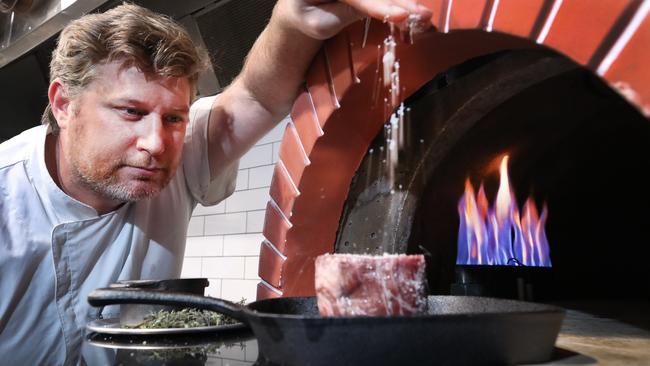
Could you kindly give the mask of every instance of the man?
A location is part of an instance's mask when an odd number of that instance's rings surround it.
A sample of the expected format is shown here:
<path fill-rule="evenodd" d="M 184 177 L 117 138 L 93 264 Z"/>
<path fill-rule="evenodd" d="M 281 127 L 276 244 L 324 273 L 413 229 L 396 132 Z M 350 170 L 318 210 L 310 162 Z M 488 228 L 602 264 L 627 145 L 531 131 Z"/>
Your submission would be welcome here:
<path fill-rule="evenodd" d="M 207 65 L 203 51 L 197 50 L 184 30 L 171 20 L 134 5 L 124 5 L 102 14 L 88 15 L 69 24 L 62 33 L 52 59 L 49 104 L 43 118 L 47 125 L 33 128 L 0 145 L 0 347 L 2 364 L 76 364 L 85 323 L 100 314 L 85 301 L 89 291 L 120 280 L 174 278 L 180 274 L 188 223 L 195 204 L 214 205 L 232 193 L 239 158 L 290 110 L 308 65 L 322 42 L 364 14 L 398 23 L 412 13 L 429 20 L 431 13 L 413 0 L 348 0 L 344 3 L 324 0 L 279 0 L 267 29 L 258 38 L 239 77 L 219 96 L 201 99 L 192 105 L 198 72 Z"/>

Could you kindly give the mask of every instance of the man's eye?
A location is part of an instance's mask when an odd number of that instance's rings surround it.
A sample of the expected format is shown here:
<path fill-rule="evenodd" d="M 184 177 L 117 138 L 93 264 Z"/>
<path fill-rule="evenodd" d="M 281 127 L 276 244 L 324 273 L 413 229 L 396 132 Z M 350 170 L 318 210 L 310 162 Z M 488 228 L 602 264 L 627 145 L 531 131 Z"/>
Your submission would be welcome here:
<path fill-rule="evenodd" d="M 125 108 L 124 110 L 127 114 L 135 116 L 140 116 L 143 114 L 140 111 L 134 108 Z"/>
<path fill-rule="evenodd" d="M 176 123 L 181 122 L 184 120 L 181 116 L 173 115 L 167 115 L 166 117 L 165 115 L 165 120 L 168 122 Z"/>

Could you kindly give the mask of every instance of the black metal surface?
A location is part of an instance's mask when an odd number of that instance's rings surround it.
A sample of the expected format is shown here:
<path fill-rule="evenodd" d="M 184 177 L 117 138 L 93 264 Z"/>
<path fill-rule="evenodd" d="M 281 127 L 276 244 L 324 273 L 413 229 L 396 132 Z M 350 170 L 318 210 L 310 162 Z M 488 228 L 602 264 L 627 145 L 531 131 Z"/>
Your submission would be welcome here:
<path fill-rule="evenodd" d="M 549 278 L 552 274 L 552 268 L 548 267 L 518 266 L 474 265 L 456 265 L 455 272 L 455 282 L 450 285 L 450 295 L 457 295 L 482 296 L 515 299 L 529 301 L 538 301 L 536 293 L 536 283 L 548 282 Z"/>
<path fill-rule="evenodd" d="M 249 340 L 253 337 L 251 330 L 246 328 L 239 328 L 217 333 L 200 333 L 153 335 L 121 335 L 94 333 L 86 334 L 85 341 L 95 346 L 114 349 L 135 350 L 183 349 L 208 347 L 211 348 L 225 344 L 231 344 Z"/>
<path fill-rule="evenodd" d="M 389 365 L 404 364 L 405 360 L 414 365 L 443 364 L 451 365 L 468 364 L 511 364 L 543 362 L 551 358 L 556 338 L 564 316 L 564 310 L 550 305 L 480 297 L 456 296 L 429 296 L 429 314 L 409 317 L 319 317 L 315 298 L 280 298 L 257 301 L 244 307 L 225 300 L 193 295 L 151 290 L 125 289 L 99 289 L 92 292 L 88 299 L 91 305 L 98 306 L 121 303 L 135 303 L 181 305 L 217 311 L 249 324 L 258 340 L 261 357 L 268 361 L 285 365 L 303 366 L 308 365 Z"/>
<path fill-rule="evenodd" d="M 88 300 L 91 305 L 96 307 L 117 304 L 154 304 L 176 306 L 189 307 L 212 310 L 234 318 L 248 324 L 248 317 L 244 315 L 244 307 L 226 300 L 185 293 L 180 293 L 161 290 L 155 290 L 136 288 L 105 288 L 92 291 L 88 296 Z"/>
<path fill-rule="evenodd" d="M 195 19 L 207 49 L 212 59 L 214 71 L 221 87 L 226 87 L 239 73 L 243 66 L 245 58 L 255 41 L 270 19 L 275 0 L 258 1 L 252 0 L 238 0 L 236 1 L 219 1 L 215 6 L 207 8 L 193 15 Z"/>
<path fill-rule="evenodd" d="M 148 280 L 124 280 L 110 285 L 111 288 L 134 288 L 158 290 L 189 293 L 200 295 L 204 295 L 205 288 L 210 284 L 207 278 L 184 278 L 182 279 Z"/>
<path fill-rule="evenodd" d="M 109 288 L 120 288 L 143 289 L 156 290 L 180 293 L 188 293 L 201 296 L 205 294 L 205 288 L 209 285 L 209 281 L 205 278 L 185 278 L 181 279 L 145 280 L 124 280 L 111 284 Z M 133 326 L 142 323 L 146 317 L 153 313 L 163 310 L 169 311 L 174 310 L 181 310 L 184 306 L 143 305 L 143 304 L 124 304 L 120 306 L 120 322 L 122 326 Z"/>
<path fill-rule="evenodd" d="M 34 55 L 30 55 L 18 61 L 0 69 L 0 108 L 4 112 L 3 122 L 0 126 L 0 142 L 7 140 L 25 130 L 40 124 L 40 117 L 47 103 L 47 71 L 43 71 L 38 58 Z"/>

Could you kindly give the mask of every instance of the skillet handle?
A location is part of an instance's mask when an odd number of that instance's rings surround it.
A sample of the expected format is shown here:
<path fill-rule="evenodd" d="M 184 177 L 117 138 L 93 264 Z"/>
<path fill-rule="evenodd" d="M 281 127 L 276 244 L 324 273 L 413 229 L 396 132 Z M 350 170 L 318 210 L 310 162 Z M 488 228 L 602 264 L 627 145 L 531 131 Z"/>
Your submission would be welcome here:
<path fill-rule="evenodd" d="M 102 288 L 94 290 L 88 295 L 88 301 L 90 305 L 97 307 L 116 304 L 151 304 L 175 306 L 187 307 L 210 310 L 226 315 L 249 325 L 249 319 L 244 306 L 226 300 L 215 298 L 185 293 L 137 288 L 121 288 Z"/>

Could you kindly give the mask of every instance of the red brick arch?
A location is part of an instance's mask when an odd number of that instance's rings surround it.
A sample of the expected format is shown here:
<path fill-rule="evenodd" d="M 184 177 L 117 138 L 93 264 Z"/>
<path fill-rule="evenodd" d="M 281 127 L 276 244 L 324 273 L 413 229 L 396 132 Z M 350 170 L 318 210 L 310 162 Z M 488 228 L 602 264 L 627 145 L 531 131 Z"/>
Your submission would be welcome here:
<path fill-rule="evenodd" d="M 364 22 L 359 22 L 327 42 L 313 63 L 308 74 L 306 90 L 296 100 L 292 113 L 294 122 L 288 125 L 284 135 L 270 190 L 271 199 L 267 206 L 264 230 L 265 241 L 261 249 L 259 271 L 262 281 L 258 287 L 258 298 L 313 294 L 313 261 L 316 256 L 333 250 L 339 219 L 353 175 L 365 155 L 369 143 L 376 135 L 390 112 L 384 107 L 385 88 L 377 88 L 381 81 L 378 76 L 380 45 L 389 31 L 388 25 L 372 21 L 366 36 Z M 402 97 L 407 97 L 437 74 L 467 59 L 505 49 L 547 47 L 562 53 L 601 77 L 646 115 L 650 116 L 650 7 L 650 0 L 423 0 L 434 12 L 432 22 L 437 31 L 428 32 L 411 44 L 398 42 L 397 56 L 401 64 Z"/>

